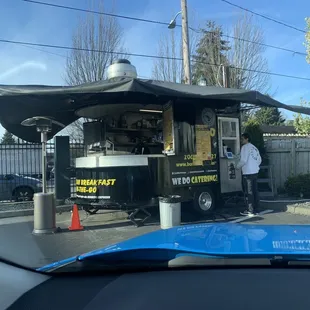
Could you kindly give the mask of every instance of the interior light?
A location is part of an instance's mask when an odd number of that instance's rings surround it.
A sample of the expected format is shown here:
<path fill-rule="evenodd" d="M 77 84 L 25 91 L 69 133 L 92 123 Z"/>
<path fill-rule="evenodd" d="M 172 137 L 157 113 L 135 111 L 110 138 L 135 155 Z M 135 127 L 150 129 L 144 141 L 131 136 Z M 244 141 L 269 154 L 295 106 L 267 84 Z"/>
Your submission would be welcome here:
<path fill-rule="evenodd" d="M 158 110 L 153 110 L 141 109 L 138 111 L 142 112 L 157 113 L 164 113 L 162 111 Z"/>

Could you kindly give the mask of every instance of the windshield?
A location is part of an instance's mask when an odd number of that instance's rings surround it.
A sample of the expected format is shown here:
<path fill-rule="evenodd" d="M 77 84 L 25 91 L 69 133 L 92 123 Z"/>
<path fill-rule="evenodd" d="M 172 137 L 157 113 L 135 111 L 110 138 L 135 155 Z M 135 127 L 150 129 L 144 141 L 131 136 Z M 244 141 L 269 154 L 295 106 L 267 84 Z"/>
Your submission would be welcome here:
<path fill-rule="evenodd" d="M 121 256 L 107 256 L 119 266 L 129 261 L 143 262 L 172 260 L 183 254 L 221 258 L 231 256 L 250 259 L 259 256 L 295 255 L 299 257 L 309 255 L 310 191 L 310 124 L 308 63 L 310 59 L 310 22 L 305 14 L 306 2 L 295 8 L 292 3 L 275 8 L 263 1 L 259 4 L 223 1 L 166 1 L 164 11 L 160 1 L 92 1 L 15 1 L 3 0 L 0 12 L 0 105 L 0 258 L 34 269 L 65 264 L 71 261 L 117 253 Z"/>

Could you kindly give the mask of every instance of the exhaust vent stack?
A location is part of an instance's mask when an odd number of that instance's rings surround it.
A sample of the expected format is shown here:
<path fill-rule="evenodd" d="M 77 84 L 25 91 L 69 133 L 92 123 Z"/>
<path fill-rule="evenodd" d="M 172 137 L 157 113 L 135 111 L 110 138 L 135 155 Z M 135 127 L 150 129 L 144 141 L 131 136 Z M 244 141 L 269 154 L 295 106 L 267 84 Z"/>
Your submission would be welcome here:
<path fill-rule="evenodd" d="M 137 72 L 135 66 L 132 65 L 129 60 L 125 59 L 121 59 L 114 61 L 112 65 L 109 66 L 107 72 L 107 76 L 108 80 L 111 80 L 119 78 L 127 78 L 125 77 L 132 78 L 137 78 Z"/>

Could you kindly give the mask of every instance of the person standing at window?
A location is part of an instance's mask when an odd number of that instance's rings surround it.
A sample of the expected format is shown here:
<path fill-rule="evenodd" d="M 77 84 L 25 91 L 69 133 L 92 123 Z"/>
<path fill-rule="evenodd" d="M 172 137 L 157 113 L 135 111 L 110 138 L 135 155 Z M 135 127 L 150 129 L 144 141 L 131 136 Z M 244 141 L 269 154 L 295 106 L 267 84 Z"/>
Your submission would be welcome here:
<path fill-rule="evenodd" d="M 239 163 L 237 165 L 237 169 L 242 169 L 243 181 L 244 191 L 247 205 L 248 209 L 241 213 L 241 215 L 252 216 L 258 211 L 259 203 L 259 199 L 257 183 L 257 179 L 258 173 L 260 169 L 260 165 L 262 161 L 260 154 L 258 150 L 251 142 L 249 134 L 245 133 L 241 135 L 241 141 L 242 145 Z"/>

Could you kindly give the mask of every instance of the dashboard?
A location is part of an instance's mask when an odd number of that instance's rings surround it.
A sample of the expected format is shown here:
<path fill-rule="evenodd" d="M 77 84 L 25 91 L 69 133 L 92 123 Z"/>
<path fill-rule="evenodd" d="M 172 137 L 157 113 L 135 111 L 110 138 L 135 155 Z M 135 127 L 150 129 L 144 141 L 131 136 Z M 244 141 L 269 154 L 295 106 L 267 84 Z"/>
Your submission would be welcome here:
<path fill-rule="evenodd" d="M 305 268 L 301 269 L 281 268 L 241 268 L 178 270 L 156 271 L 89 276 L 68 275 L 61 274 L 54 276 L 41 274 L 0 263 L 0 309 L 28 309 L 63 309 L 104 310 L 117 309 L 135 310 L 172 309 L 184 310 L 193 309 L 237 309 L 265 310 L 272 309 L 296 309 L 301 310 L 310 308 L 309 288 L 310 284 L 310 270 Z"/>

